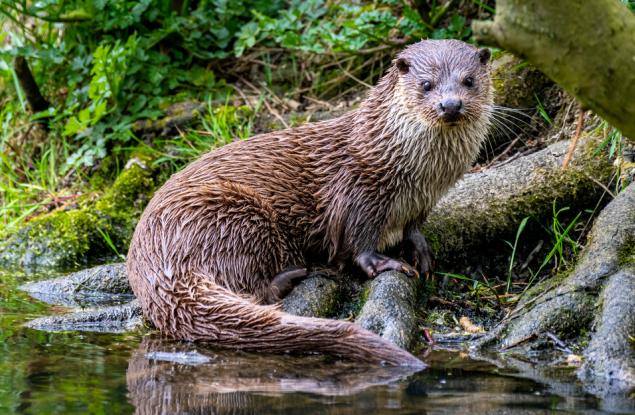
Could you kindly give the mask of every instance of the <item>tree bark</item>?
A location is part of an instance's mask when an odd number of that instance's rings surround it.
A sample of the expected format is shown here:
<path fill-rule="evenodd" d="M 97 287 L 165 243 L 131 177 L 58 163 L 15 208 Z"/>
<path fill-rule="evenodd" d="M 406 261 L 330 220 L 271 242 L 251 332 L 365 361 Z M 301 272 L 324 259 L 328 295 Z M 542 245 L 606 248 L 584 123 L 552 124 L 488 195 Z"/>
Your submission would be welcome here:
<path fill-rule="evenodd" d="M 21 87 L 24 93 L 30 108 L 34 113 L 47 110 L 51 105 L 41 93 L 25 58 L 21 56 L 17 56 L 14 62 L 14 68 Z"/>
<path fill-rule="evenodd" d="M 615 0 L 601 0 L 580 2 L 576 0 L 498 0 L 494 22 L 474 21 L 472 27 L 476 39 L 482 42 L 504 48 L 526 58 L 585 105 L 597 113 L 631 139 L 635 140 L 635 23 L 635 16 L 622 2 Z"/>

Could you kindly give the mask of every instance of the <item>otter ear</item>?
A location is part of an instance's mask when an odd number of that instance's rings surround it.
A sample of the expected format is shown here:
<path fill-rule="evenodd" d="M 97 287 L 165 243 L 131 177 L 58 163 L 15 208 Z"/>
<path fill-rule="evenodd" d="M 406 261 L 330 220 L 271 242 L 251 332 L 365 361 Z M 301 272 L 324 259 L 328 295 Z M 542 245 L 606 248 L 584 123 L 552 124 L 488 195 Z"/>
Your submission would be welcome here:
<path fill-rule="evenodd" d="M 398 58 L 395 63 L 395 64 L 399 71 L 403 74 L 408 73 L 410 67 L 410 63 L 404 58 Z"/>
<path fill-rule="evenodd" d="M 481 63 L 481 64 L 485 65 L 488 63 L 491 56 L 491 51 L 487 48 L 483 48 L 478 51 L 479 59 Z"/>

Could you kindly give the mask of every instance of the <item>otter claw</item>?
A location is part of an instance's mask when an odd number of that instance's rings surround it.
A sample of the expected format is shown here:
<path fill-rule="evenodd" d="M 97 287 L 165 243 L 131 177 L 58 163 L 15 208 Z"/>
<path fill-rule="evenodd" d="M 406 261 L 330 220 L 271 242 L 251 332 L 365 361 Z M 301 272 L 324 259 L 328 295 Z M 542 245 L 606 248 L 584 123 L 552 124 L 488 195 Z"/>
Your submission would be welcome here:
<path fill-rule="evenodd" d="M 366 252 L 359 255 L 356 259 L 357 263 L 363 271 L 367 274 L 369 278 L 375 278 L 379 273 L 391 270 L 401 272 L 410 277 L 414 277 L 418 278 L 419 274 L 415 269 L 402 262 L 374 252 Z"/>
<path fill-rule="evenodd" d="M 419 279 L 420 276 L 418 271 L 417 270 L 405 265 L 402 268 L 402 272 L 408 276 L 408 277 L 413 278 Z"/>

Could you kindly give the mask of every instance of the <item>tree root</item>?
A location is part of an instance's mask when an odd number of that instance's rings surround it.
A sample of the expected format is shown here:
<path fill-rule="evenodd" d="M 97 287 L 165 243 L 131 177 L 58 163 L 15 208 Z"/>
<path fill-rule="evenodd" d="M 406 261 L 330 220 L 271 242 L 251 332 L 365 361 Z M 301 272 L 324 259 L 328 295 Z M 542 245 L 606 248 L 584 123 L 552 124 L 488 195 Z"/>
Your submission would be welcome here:
<path fill-rule="evenodd" d="M 590 341 L 583 353 L 585 360 L 583 367 L 578 373 L 579 377 L 592 383 L 596 394 L 628 393 L 635 389 L 635 352 L 632 337 L 635 332 L 635 226 L 635 184 L 631 184 L 604 209 L 595 222 L 591 234 L 590 241 L 572 273 L 560 281 L 549 280 L 531 290 L 511 314 L 486 336 L 475 343 L 475 347 L 480 349 L 493 346 L 505 351 L 520 349 L 524 352 L 542 347 L 545 333 L 556 333 L 560 339 L 573 340 L 584 342 L 586 334 L 590 332 Z"/>
<path fill-rule="evenodd" d="M 477 173 L 468 174 L 440 201 L 429 216 L 423 231 L 440 263 L 454 263 L 461 258 L 473 262 L 473 252 L 480 252 L 486 245 L 514 235 L 523 217 L 531 216 L 541 221 L 550 218 L 554 202 L 564 206 L 585 208 L 596 204 L 606 190 L 596 183 L 609 183 L 613 170 L 611 161 L 606 157 L 593 155 L 601 139 L 592 135 L 581 138 L 568 169 L 563 170 L 561 166 L 567 152 L 567 141 L 557 142 L 545 149 L 505 164 Z"/>

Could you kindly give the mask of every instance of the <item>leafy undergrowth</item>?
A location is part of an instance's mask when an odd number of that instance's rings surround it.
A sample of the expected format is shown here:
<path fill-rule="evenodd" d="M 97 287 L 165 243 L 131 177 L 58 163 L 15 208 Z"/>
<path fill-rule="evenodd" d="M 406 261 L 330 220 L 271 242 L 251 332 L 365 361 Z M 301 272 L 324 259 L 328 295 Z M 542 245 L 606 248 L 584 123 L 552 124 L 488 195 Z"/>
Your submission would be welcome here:
<path fill-rule="evenodd" d="M 44 1 L 39 2 L 0 0 L 0 139 L 0 225 L 11 228 L 36 215 L 73 204 L 86 195 L 99 192 L 116 178 L 128 159 L 137 151 L 152 152 L 165 177 L 208 149 L 251 134 L 255 115 L 266 112 L 274 122 L 261 122 L 256 131 L 295 123 L 281 116 L 286 112 L 330 110 L 376 81 L 389 63 L 395 51 L 408 43 L 425 37 L 470 39 L 470 19 L 491 16 L 491 2 L 464 2 L 459 10 L 440 5 L 420 5 L 418 10 L 406 0 L 352 1 L 309 1 L 253 0 L 238 2 L 217 0 L 185 1 L 156 0 L 130 1 L 98 0 Z M 187 130 L 182 125 L 148 134 L 136 127 L 142 122 L 161 119 L 175 103 L 187 101 L 209 103 Z M 46 106 L 33 113 L 28 91 L 19 86 L 23 77 L 14 65 L 16 58 L 25 58 Z"/>

